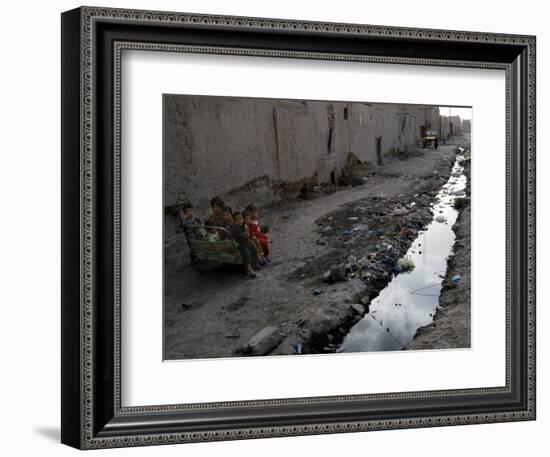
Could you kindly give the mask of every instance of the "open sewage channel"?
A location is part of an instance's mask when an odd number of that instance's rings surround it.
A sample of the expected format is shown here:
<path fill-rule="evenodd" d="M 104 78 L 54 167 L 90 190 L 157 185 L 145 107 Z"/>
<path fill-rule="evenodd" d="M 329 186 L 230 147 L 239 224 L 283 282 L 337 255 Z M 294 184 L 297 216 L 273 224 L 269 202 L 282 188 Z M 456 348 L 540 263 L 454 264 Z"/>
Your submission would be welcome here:
<path fill-rule="evenodd" d="M 448 258 L 452 253 L 455 236 L 452 228 L 458 216 L 458 211 L 453 207 L 456 197 L 464 197 L 467 179 L 460 164 L 465 158 L 460 154 L 456 159 L 449 179 L 438 192 L 432 205 L 433 218 L 425 230 L 420 231 L 403 258 L 414 262 L 414 270 L 397 274 L 370 304 L 369 312 L 353 326 L 336 352 L 364 352 L 401 350 L 412 341 L 418 329 L 431 323 L 439 305 L 439 297 L 446 271 Z"/>

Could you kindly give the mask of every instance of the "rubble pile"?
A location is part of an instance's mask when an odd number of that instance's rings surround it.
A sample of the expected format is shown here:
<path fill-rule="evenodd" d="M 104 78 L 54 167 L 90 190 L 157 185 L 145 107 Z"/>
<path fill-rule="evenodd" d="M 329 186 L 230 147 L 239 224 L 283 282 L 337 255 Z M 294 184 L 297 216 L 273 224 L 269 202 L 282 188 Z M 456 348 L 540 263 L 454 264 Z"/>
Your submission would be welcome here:
<path fill-rule="evenodd" d="M 385 283 L 395 274 L 400 273 L 399 259 L 405 254 L 412 241 L 416 238 L 418 234 L 432 219 L 430 204 L 433 197 L 430 193 L 418 194 L 409 202 L 393 201 L 379 197 L 373 197 L 361 201 L 361 205 L 348 209 L 346 213 L 355 215 L 342 220 L 341 216 L 330 215 L 318 221 L 319 230 L 323 243 L 337 247 L 348 255 L 336 261 L 322 275 L 323 282 L 329 283 L 359 277 L 368 285 L 377 286 L 380 281 Z"/>

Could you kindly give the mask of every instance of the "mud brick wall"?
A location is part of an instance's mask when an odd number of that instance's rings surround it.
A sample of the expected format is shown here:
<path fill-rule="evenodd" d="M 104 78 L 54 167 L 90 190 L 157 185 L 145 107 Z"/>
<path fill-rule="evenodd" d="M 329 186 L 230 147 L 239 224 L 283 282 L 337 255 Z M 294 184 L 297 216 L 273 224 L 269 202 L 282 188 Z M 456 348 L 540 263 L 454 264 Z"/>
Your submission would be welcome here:
<path fill-rule="evenodd" d="M 249 203 L 252 194 L 255 203 L 261 206 L 275 202 L 282 198 L 280 189 L 299 189 L 301 182 L 315 180 L 318 184 L 336 182 L 350 152 L 363 162 L 378 163 L 379 157 L 417 145 L 419 138 L 419 127 L 427 120 L 437 128 L 439 123 L 439 108 L 408 105 L 334 102 L 177 95 L 164 95 L 164 135 L 165 207 L 173 207 L 186 200 L 192 201 L 201 213 L 207 212 L 209 199 L 218 194 L 232 207 L 240 208 Z"/>

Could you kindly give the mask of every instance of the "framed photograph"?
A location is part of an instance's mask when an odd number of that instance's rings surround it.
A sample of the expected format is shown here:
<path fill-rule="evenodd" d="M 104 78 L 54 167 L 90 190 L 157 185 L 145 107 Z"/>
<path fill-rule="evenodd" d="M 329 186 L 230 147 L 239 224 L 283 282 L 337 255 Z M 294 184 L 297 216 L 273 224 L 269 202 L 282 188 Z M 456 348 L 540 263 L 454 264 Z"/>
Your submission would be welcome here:
<path fill-rule="evenodd" d="M 486 33 L 83 7 L 62 14 L 62 443 L 83 449 L 438 426 L 535 419 L 535 37 Z"/>

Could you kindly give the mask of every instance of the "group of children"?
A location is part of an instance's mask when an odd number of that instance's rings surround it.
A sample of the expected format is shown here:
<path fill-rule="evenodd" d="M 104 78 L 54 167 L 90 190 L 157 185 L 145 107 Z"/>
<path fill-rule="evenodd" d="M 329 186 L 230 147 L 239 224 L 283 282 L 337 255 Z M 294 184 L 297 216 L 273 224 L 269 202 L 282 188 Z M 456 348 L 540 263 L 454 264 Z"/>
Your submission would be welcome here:
<path fill-rule="evenodd" d="M 255 272 L 271 261 L 269 257 L 269 241 L 267 235 L 267 227 L 260 226 L 257 207 L 251 204 L 243 211 L 233 211 L 230 207 L 226 206 L 220 197 L 214 197 L 210 203 L 212 212 L 204 223 L 201 218 L 194 216 L 194 206 L 190 203 L 185 204 L 182 209 L 181 220 L 185 235 L 188 241 L 195 239 L 201 239 L 213 242 L 230 239 L 235 241 L 244 264 L 245 274 L 251 277 L 256 277 Z M 193 264 L 197 261 L 191 249 L 191 260 Z"/>

